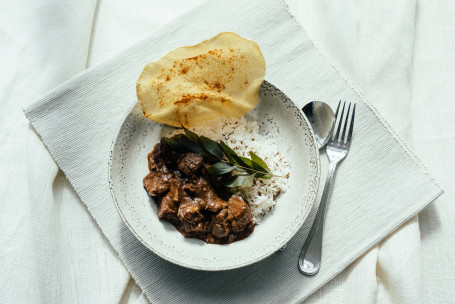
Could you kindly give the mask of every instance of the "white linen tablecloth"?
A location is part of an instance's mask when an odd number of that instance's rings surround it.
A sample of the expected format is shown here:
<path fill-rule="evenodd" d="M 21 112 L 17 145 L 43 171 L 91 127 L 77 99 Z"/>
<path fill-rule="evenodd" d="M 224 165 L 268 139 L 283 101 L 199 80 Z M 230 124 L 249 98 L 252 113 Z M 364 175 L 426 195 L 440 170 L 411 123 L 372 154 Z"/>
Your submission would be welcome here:
<path fill-rule="evenodd" d="M 129 2 L 101 0 L 98 4 L 88 1 L 42 1 L 35 3 L 8 1 L 0 3 L 0 99 L 2 111 L 0 115 L 0 273 L 1 301 L 7 303 L 101 303 L 146 301 L 80 201 L 23 115 L 20 108 L 85 68 L 107 58 L 144 35 L 171 20 L 201 1 Z M 334 3 L 327 1 L 288 1 L 291 10 L 310 34 L 357 83 L 400 135 L 405 138 L 438 178 L 446 194 L 401 228 L 309 298 L 307 302 L 384 302 L 407 303 L 449 302 L 454 298 L 455 266 L 451 261 L 454 243 L 455 187 L 453 182 L 455 142 L 454 103 L 450 100 L 455 78 L 454 42 L 455 22 L 451 17 L 455 14 L 454 4 L 449 2 L 412 1 L 371 3 L 356 1 Z M 358 291 L 359 281 L 364 288 Z"/>

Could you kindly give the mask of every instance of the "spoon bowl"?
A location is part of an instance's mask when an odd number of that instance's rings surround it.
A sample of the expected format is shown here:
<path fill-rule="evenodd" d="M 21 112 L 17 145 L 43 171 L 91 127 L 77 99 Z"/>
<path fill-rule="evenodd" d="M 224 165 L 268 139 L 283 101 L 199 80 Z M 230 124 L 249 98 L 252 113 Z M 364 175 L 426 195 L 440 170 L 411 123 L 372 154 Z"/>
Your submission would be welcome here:
<path fill-rule="evenodd" d="M 330 106 L 323 102 L 319 101 L 313 101 L 303 106 L 302 110 L 310 123 L 314 133 L 319 150 L 326 145 L 332 134 L 332 128 L 335 123 L 335 116 L 333 111 Z"/>

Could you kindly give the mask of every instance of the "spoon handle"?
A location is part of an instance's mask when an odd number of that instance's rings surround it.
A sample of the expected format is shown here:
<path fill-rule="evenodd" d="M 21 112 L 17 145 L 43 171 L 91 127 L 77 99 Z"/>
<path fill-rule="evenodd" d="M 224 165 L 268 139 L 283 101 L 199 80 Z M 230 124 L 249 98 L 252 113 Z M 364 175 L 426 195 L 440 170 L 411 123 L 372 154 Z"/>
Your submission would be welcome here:
<path fill-rule="evenodd" d="M 320 269 L 322 246 L 323 227 L 328 197 L 333 177 L 338 162 L 330 162 L 329 170 L 318 211 L 310 231 L 301 252 L 298 263 L 300 271 L 304 274 L 310 276 L 316 274 Z"/>

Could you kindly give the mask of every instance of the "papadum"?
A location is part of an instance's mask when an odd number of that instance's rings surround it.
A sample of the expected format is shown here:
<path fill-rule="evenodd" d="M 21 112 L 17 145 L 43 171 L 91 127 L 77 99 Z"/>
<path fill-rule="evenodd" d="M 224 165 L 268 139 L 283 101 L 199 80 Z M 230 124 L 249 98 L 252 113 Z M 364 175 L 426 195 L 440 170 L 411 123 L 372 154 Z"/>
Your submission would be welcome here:
<path fill-rule="evenodd" d="M 212 38 L 193 46 L 181 47 L 173 50 L 157 61 L 148 64 L 144 69 L 137 82 L 137 96 L 145 116 L 154 121 L 173 126 L 182 126 L 191 127 L 212 119 L 222 116 L 239 118 L 255 107 L 258 101 L 258 92 L 265 75 L 265 61 L 257 43 L 230 32 L 223 32 Z"/>

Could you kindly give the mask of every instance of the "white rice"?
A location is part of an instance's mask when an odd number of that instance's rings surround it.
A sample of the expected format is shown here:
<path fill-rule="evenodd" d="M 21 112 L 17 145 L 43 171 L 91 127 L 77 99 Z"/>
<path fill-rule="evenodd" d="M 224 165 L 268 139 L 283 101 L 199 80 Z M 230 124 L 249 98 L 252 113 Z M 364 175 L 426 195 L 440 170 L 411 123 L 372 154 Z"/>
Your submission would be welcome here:
<path fill-rule="evenodd" d="M 249 151 L 253 152 L 264 160 L 273 174 L 284 177 L 273 177 L 270 179 L 254 179 L 251 185 L 243 187 L 233 188 L 233 192 L 241 194 L 246 201 L 250 204 L 254 222 L 258 224 L 261 221 L 262 217 L 275 207 L 278 197 L 288 189 L 288 182 L 290 170 L 290 166 L 285 156 L 280 153 L 279 150 L 270 134 L 263 135 L 259 134 L 259 126 L 255 120 L 249 121 L 244 117 L 239 119 L 229 120 L 224 119 L 214 120 L 190 129 L 199 135 L 203 135 L 213 140 L 218 141 L 222 140 L 240 156 L 249 157 Z M 179 129 L 172 132 L 169 137 L 183 132 L 183 130 Z"/>

